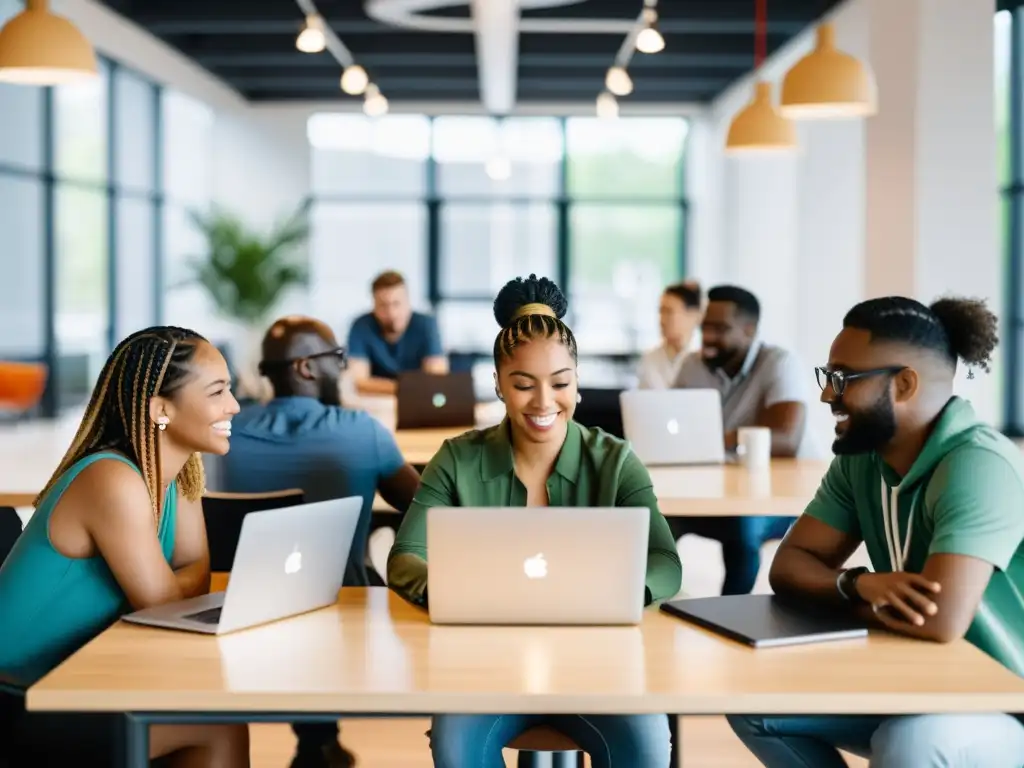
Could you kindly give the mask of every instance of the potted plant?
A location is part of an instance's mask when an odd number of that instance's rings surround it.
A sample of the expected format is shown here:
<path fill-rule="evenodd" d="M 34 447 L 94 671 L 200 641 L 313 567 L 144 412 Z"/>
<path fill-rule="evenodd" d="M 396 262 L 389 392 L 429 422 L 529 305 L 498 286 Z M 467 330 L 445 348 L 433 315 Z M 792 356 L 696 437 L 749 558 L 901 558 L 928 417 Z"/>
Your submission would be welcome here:
<path fill-rule="evenodd" d="M 249 229 L 236 215 L 216 207 L 207 212 L 189 211 L 189 218 L 206 240 L 204 254 L 189 259 L 189 275 L 180 285 L 200 285 L 208 294 L 221 314 L 245 329 L 246 348 L 241 366 L 237 362 L 239 393 L 257 397 L 261 391 L 254 358 L 273 311 L 287 289 L 308 284 L 308 270 L 305 261 L 297 255 L 298 248 L 308 239 L 310 201 L 307 200 L 289 217 L 264 234 Z"/>

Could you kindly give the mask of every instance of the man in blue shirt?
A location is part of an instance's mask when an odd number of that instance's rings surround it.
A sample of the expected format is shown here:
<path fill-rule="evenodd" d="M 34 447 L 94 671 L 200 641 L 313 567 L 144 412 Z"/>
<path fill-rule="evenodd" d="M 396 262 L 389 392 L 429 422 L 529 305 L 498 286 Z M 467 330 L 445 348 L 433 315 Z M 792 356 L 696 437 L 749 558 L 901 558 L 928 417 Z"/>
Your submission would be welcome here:
<path fill-rule="evenodd" d="M 354 321 L 350 330 L 347 353 L 349 364 L 348 374 L 360 394 L 396 394 L 396 377 L 403 371 L 423 370 L 429 373 L 444 374 L 448 372 L 448 363 L 444 354 L 436 321 L 433 317 L 412 311 L 406 284 L 402 275 L 394 271 L 387 271 L 378 276 L 372 284 L 374 307 L 372 312 L 361 316 Z"/>
<path fill-rule="evenodd" d="M 220 468 L 222 487 L 229 492 L 265 492 L 294 488 L 302 489 L 307 503 L 356 495 L 363 497 L 362 512 L 343 580 L 346 586 L 365 586 L 369 583 L 366 564 L 367 541 L 375 492 L 400 511 L 406 511 L 416 491 L 420 476 L 403 458 L 391 432 L 366 412 L 346 409 L 340 405 L 339 378 L 344 367 L 344 350 L 338 345 L 331 329 L 315 319 L 293 315 L 274 322 L 263 340 L 261 370 L 273 386 L 274 397 L 268 404 L 245 407 L 232 421 L 231 451 L 223 458 Z M 291 768 L 339 768 L 352 765 L 354 758 L 338 744 L 335 724 L 297 724 L 293 727 L 300 743 Z"/>

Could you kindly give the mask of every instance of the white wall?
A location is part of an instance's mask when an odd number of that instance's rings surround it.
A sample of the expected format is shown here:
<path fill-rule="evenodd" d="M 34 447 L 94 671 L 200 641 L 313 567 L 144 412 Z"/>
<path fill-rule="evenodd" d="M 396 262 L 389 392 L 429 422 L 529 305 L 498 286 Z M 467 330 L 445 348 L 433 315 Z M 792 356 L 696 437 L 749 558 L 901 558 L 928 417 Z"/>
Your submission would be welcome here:
<path fill-rule="evenodd" d="M 694 127 L 707 155 L 690 175 L 695 205 L 690 244 L 697 275 L 707 283 L 729 281 L 747 286 L 762 298 L 764 336 L 795 350 L 808 369 L 827 360 L 828 350 L 846 311 L 863 298 L 894 293 L 909 294 L 927 303 L 945 292 L 984 296 L 997 314 L 1001 311 L 993 116 L 993 1 L 962 3 L 957 0 L 850 0 L 833 13 L 838 46 L 872 65 L 881 95 L 879 115 L 868 120 L 798 124 L 799 152 L 788 156 L 732 158 L 722 153 L 730 119 L 749 101 L 754 77 L 746 78 L 720 97 Z M 980 377 L 968 383 L 962 374 L 957 385 L 987 420 L 998 422 L 1001 408 L 997 375 Z M 776 84 L 794 63 L 814 46 L 811 31 L 792 42 L 762 68 L 760 76 Z M 811 408 L 812 430 L 826 446 L 832 422 L 826 408 Z"/>

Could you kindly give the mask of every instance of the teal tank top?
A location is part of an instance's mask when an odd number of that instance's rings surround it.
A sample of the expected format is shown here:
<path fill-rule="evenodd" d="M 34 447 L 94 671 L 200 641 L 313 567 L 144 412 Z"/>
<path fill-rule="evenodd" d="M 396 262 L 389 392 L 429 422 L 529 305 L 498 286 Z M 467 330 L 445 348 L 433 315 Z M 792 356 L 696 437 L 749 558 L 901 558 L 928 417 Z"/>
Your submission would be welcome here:
<path fill-rule="evenodd" d="M 39 505 L 0 570 L 0 671 L 28 683 L 34 683 L 130 610 L 130 604 L 102 557 L 68 558 L 54 548 L 49 539 L 49 518 L 58 501 L 74 479 L 84 468 L 101 459 L 116 459 L 135 467 L 125 456 L 111 452 L 101 452 L 85 457 L 73 465 L 62 475 Z M 170 565 L 172 560 L 176 527 L 177 483 L 170 483 L 158 532 L 164 556 Z"/>

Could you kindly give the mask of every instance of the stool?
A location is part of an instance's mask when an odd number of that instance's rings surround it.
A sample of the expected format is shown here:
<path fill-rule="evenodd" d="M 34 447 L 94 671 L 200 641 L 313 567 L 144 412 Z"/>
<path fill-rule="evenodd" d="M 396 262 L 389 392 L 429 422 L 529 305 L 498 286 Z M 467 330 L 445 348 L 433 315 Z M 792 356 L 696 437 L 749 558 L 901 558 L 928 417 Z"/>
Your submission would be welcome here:
<path fill-rule="evenodd" d="M 519 752 L 517 763 L 518 768 L 584 768 L 584 753 L 574 741 L 555 729 L 544 726 L 539 726 L 528 730 L 515 738 L 506 746 Z"/>

